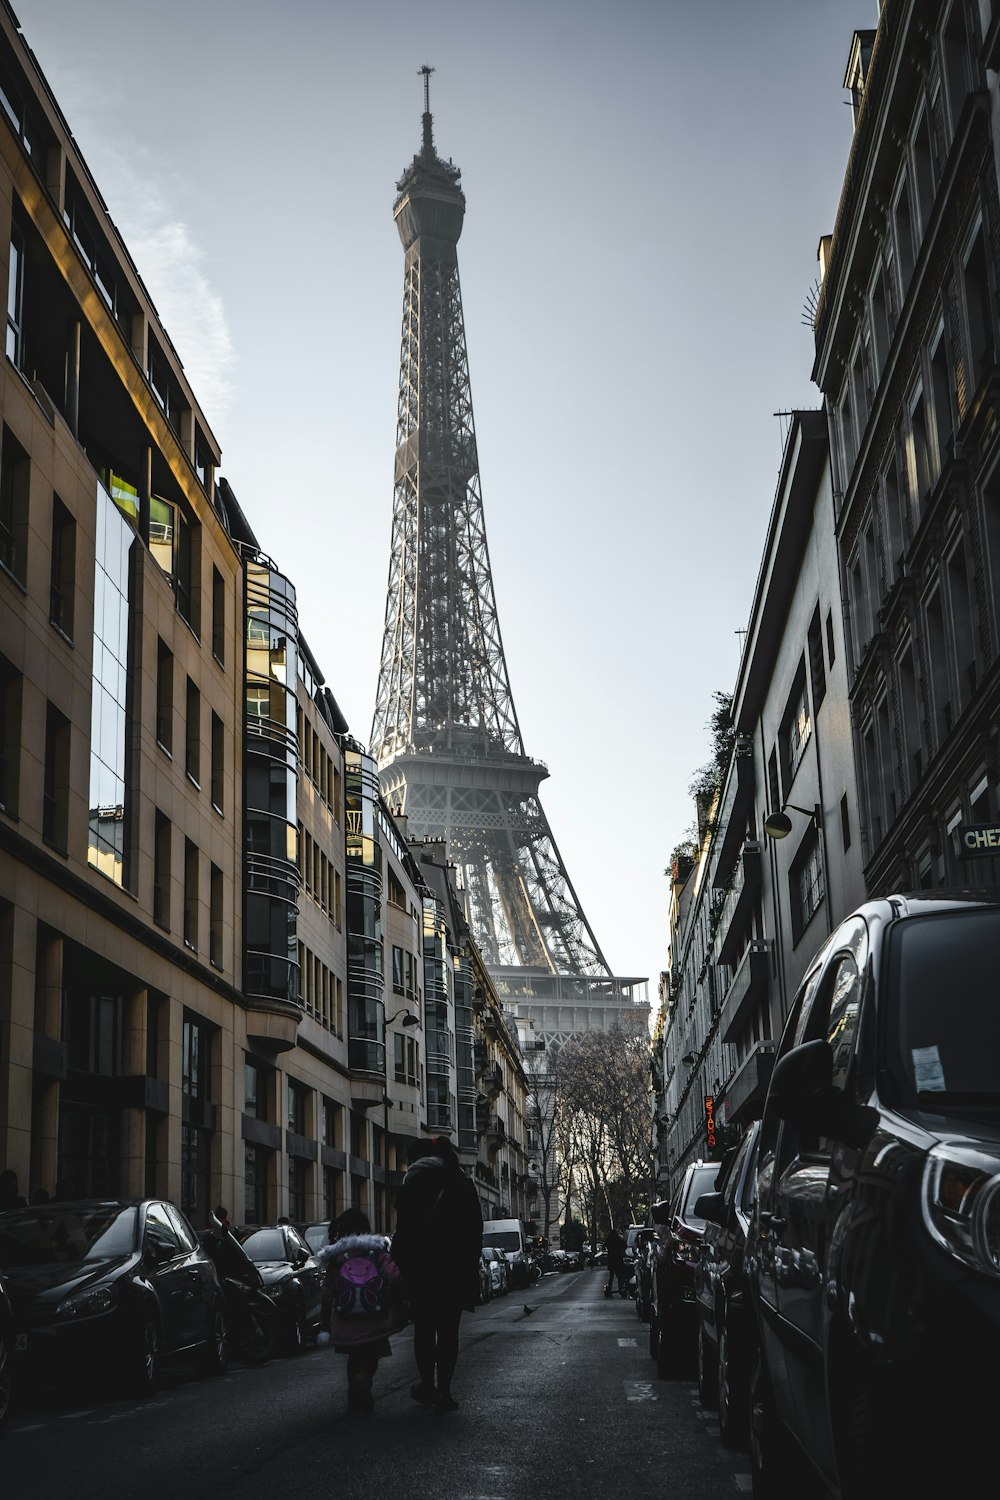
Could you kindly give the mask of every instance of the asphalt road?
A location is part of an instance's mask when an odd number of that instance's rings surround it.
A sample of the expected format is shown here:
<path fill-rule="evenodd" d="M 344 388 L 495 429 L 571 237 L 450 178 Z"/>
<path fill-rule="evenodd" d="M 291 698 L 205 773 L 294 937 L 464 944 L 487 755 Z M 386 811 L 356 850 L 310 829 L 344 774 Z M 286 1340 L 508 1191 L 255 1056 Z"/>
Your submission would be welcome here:
<path fill-rule="evenodd" d="M 342 1494 L 365 1500 L 597 1500 L 620 1492 L 632 1500 L 718 1500 L 750 1491 L 749 1459 L 721 1447 L 714 1416 L 700 1411 L 693 1379 L 660 1381 L 647 1351 L 647 1334 L 631 1300 L 603 1299 L 600 1270 L 548 1275 L 526 1294 L 515 1291 L 462 1318 L 461 1350 L 453 1390 L 461 1405 L 457 1414 L 438 1414 L 414 1404 L 408 1390 L 416 1376 L 409 1330 L 393 1339 L 394 1357 L 381 1363 L 375 1382 L 376 1406 L 372 1415 L 347 1417 L 345 1359 L 332 1351 L 312 1349 L 250 1369 L 234 1364 L 223 1378 L 197 1379 L 184 1368 L 167 1371 L 160 1392 L 149 1401 L 88 1401 L 86 1391 L 62 1399 L 22 1396 L 0 1438 L 0 1473 L 4 1495 L 51 1500 L 216 1500 L 223 1493 L 245 1500 L 290 1496 L 303 1500 Z"/>

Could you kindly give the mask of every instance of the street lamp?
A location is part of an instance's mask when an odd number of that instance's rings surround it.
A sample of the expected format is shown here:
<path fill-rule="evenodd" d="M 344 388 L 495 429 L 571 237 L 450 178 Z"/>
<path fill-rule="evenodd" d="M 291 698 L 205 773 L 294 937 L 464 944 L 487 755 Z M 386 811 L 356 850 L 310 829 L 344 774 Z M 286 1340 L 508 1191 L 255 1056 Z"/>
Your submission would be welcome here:
<path fill-rule="evenodd" d="M 811 809 L 802 808 L 787 802 L 781 810 L 769 814 L 764 820 L 763 826 L 766 833 L 773 839 L 783 839 L 789 835 L 792 829 L 792 822 L 786 815 L 785 809 L 788 808 L 809 818 L 818 832 L 820 825 L 820 808 L 818 803 Z"/>

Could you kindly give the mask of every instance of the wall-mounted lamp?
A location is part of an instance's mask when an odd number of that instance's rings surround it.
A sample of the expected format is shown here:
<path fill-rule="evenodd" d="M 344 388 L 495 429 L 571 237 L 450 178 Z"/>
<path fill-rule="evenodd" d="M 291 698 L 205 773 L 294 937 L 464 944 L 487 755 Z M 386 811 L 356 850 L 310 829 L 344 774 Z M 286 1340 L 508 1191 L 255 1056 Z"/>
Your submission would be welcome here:
<path fill-rule="evenodd" d="M 402 1017 L 402 1025 L 405 1027 L 411 1027 L 419 1025 L 419 1017 L 413 1013 L 405 1010 L 401 1010 L 385 1021 L 386 1027 L 390 1026 Z"/>
<path fill-rule="evenodd" d="M 787 802 L 782 810 L 770 813 L 764 820 L 763 827 L 768 836 L 774 839 L 782 839 L 788 836 L 792 830 L 792 821 L 786 816 L 785 808 L 799 813 L 809 818 L 818 832 L 820 825 L 820 807 L 818 803 L 811 809 L 802 808 Z"/>
<path fill-rule="evenodd" d="M 692 1067 L 696 1060 L 694 1052 L 690 1052 L 682 1057 L 681 1061 L 684 1066 L 688 1067 Z"/>

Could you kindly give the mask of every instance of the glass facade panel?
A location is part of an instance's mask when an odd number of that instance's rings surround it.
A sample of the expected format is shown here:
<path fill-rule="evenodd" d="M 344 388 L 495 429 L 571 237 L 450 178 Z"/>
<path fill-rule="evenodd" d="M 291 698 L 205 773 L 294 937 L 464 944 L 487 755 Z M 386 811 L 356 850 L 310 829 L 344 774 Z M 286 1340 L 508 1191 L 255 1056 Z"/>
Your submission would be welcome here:
<path fill-rule="evenodd" d="M 94 593 L 93 694 L 92 698 L 88 862 L 120 886 L 126 885 L 126 836 L 128 808 L 126 750 L 129 625 L 129 561 L 136 535 L 102 486 L 97 487 L 97 546 Z"/>
<path fill-rule="evenodd" d="M 348 1056 L 351 1069 L 385 1076 L 384 1011 L 384 965 L 381 921 L 382 857 L 376 814 L 378 803 L 378 781 L 375 761 L 361 750 L 348 750 L 345 757 L 348 965 Z"/>

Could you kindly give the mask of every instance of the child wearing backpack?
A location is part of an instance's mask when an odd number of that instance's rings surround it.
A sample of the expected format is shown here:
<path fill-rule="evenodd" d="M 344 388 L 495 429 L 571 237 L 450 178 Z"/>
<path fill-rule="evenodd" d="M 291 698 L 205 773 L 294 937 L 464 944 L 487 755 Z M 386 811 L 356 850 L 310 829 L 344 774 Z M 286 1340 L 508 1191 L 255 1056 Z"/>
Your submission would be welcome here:
<path fill-rule="evenodd" d="M 405 1326 L 407 1319 L 402 1302 L 400 1273 L 389 1252 L 386 1236 L 372 1234 L 368 1218 L 361 1210 L 350 1208 L 329 1224 L 329 1243 L 317 1253 L 325 1268 L 322 1292 L 320 1345 L 332 1342 L 336 1351 L 347 1355 L 348 1413 L 367 1413 L 373 1409 L 372 1380 L 380 1359 L 393 1354 L 387 1336 Z"/>

